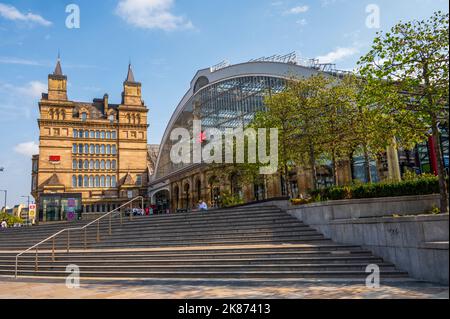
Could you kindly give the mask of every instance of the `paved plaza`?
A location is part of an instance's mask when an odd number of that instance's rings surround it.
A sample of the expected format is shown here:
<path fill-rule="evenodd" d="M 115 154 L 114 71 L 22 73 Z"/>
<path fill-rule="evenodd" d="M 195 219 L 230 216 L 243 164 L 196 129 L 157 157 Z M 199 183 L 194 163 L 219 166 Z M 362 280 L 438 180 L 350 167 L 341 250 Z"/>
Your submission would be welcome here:
<path fill-rule="evenodd" d="M 301 299 L 404 299 L 408 298 L 431 299 L 449 299 L 449 287 L 419 282 L 387 283 L 379 288 L 368 288 L 364 285 L 359 283 L 308 281 L 280 281 L 264 282 L 256 280 L 252 281 L 164 281 L 147 281 L 109 282 L 103 281 L 99 282 L 81 283 L 78 289 L 68 289 L 62 280 L 54 281 L 49 280 L 45 283 L 39 282 L 33 279 L 24 279 L 0 278 L 0 298 L 47 299 L 167 299 L 202 299 L 229 298 L 246 299 L 250 298 Z"/>

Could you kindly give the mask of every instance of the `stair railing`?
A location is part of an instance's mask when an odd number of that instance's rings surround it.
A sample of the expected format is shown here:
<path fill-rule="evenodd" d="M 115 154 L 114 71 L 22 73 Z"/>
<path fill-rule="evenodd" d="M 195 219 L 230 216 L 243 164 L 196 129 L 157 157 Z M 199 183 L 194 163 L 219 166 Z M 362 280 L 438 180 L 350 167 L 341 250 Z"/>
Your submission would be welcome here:
<path fill-rule="evenodd" d="M 37 272 L 39 267 L 38 253 L 39 247 L 45 243 L 52 241 L 52 262 L 55 262 L 55 242 L 57 237 L 67 232 L 66 249 L 67 253 L 70 253 L 71 245 L 71 239 L 70 234 L 74 231 L 84 231 L 84 248 L 86 251 L 88 243 L 87 234 L 87 229 L 91 226 L 96 225 L 97 228 L 96 233 L 96 243 L 100 242 L 101 238 L 101 233 L 100 221 L 109 218 L 108 229 L 108 233 L 111 237 L 112 233 L 112 219 L 114 214 L 118 212 L 120 217 L 120 226 L 123 222 L 123 218 L 121 209 L 130 205 L 135 201 L 140 200 L 142 209 L 144 210 L 144 199 L 142 196 L 138 196 L 119 207 L 105 214 L 91 222 L 82 227 L 72 228 L 67 228 L 60 231 L 50 236 L 36 244 L 25 250 L 16 255 L 15 262 L 15 278 L 18 278 L 18 265 L 19 257 L 30 251 L 35 250 L 35 272 Z M 131 209 L 129 216 L 129 220 L 132 221 L 133 219 L 133 213 Z"/>

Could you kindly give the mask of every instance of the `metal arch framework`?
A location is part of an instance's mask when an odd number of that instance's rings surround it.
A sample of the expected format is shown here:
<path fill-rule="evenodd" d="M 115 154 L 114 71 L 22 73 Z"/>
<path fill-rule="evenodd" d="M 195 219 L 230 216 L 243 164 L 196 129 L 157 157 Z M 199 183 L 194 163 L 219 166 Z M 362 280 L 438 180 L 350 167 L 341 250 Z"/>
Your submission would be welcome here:
<path fill-rule="evenodd" d="M 185 108 L 194 97 L 198 95 L 203 91 L 221 82 L 244 77 L 259 76 L 263 76 L 281 79 L 288 79 L 293 76 L 302 77 L 307 77 L 320 72 L 320 70 L 291 63 L 259 61 L 252 61 L 221 68 L 212 72 L 209 68 L 198 71 L 191 81 L 191 86 L 182 99 L 175 110 L 167 126 L 160 145 L 163 147 L 167 141 L 173 126 Z M 194 93 L 194 86 L 198 79 L 203 76 L 209 80 L 209 84 L 203 87 Z M 158 175 L 159 165 L 160 167 L 161 151 L 158 155 L 155 167 L 154 178 Z"/>

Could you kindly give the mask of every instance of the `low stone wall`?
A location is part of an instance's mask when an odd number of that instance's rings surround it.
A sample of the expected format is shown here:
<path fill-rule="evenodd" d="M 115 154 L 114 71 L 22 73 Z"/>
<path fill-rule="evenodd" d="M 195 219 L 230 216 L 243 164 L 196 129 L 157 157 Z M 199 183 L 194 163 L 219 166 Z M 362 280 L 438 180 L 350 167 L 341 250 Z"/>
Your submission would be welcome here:
<path fill-rule="evenodd" d="M 327 237 L 338 243 L 358 245 L 370 250 L 375 254 L 394 264 L 399 268 L 406 271 L 414 278 L 434 282 L 448 284 L 449 264 L 448 244 L 449 238 L 449 215 L 419 215 L 439 205 L 439 195 L 428 195 L 426 196 L 412 196 L 389 198 L 334 201 L 310 204 L 296 207 L 292 206 L 287 209 L 288 213 L 321 232 Z M 398 217 L 393 217 L 393 214 L 403 215 Z"/>

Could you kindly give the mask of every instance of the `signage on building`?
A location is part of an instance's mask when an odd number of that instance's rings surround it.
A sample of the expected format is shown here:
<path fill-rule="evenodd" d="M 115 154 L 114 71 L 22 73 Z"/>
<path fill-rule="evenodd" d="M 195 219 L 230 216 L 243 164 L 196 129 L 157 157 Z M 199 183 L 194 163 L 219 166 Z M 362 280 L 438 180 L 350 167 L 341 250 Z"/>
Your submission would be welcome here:
<path fill-rule="evenodd" d="M 68 201 L 68 207 L 71 208 L 76 207 L 76 200 L 73 198 L 69 198 Z"/>
<path fill-rule="evenodd" d="M 52 155 L 50 156 L 49 157 L 49 161 L 54 164 L 56 164 L 60 163 L 61 159 L 61 156 L 57 155 Z"/>
<path fill-rule="evenodd" d="M 36 217 L 36 204 L 29 204 L 29 208 L 28 215 L 30 220 L 34 221 Z"/>

